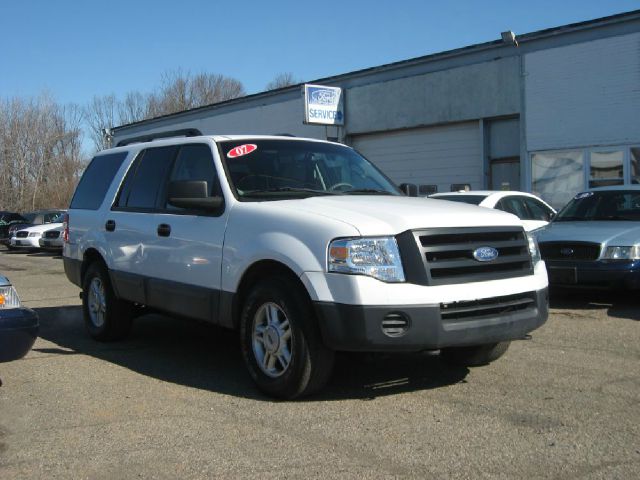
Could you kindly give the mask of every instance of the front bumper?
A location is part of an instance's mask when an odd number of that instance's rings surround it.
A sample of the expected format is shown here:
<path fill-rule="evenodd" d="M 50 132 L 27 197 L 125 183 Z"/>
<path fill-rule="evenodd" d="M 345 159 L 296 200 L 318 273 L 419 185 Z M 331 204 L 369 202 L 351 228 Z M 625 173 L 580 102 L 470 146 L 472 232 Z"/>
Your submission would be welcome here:
<path fill-rule="evenodd" d="M 33 345 L 37 337 L 37 333 L 39 328 L 39 322 L 37 314 L 29 308 L 21 307 L 22 308 L 0 309 L 0 362 L 6 362 L 15 360 L 21 358 L 26 355 Z"/>
<path fill-rule="evenodd" d="M 314 302 L 324 342 L 329 347 L 336 350 L 380 352 L 434 350 L 447 347 L 487 344 L 523 338 L 527 334 L 542 325 L 548 317 L 548 288 L 528 293 L 531 301 L 526 308 L 508 307 L 512 295 L 496 300 L 498 306 L 492 309 L 488 304 L 491 299 L 484 299 L 483 303 L 463 302 L 459 304 L 369 306 L 350 305 L 327 302 Z M 386 319 L 399 316 L 407 320 L 408 327 L 405 333 L 399 336 L 390 336 L 385 332 L 384 325 Z M 447 307 L 451 307 L 466 312 L 462 318 L 442 318 L 447 316 Z"/>
<path fill-rule="evenodd" d="M 615 289 L 640 289 L 640 261 L 610 261 L 604 260 L 571 262 L 546 260 L 550 286 L 579 287 Z"/>
<path fill-rule="evenodd" d="M 40 248 L 39 241 L 40 237 L 30 237 L 20 238 L 12 237 L 10 240 L 10 246 L 16 248 L 22 248 L 29 249 Z"/>
<path fill-rule="evenodd" d="M 40 238 L 38 243 L 40 248 L 47 250 L 62 250 L 63 246 L 63 242 L 62 239 L 54 239 Z"/>

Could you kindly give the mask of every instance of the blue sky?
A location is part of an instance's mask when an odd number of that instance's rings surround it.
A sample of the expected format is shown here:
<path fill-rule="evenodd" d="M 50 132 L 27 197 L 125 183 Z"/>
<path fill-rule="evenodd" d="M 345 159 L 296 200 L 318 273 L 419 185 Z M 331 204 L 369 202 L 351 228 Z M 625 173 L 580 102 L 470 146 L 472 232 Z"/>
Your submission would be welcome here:
<path fill-rule="evenodd" d="M 115 94 L 121 98 L 129 91 L 148 92 L 158 87 L 163 72 L 179 69 L 193 73 L 206 72 L 223 74 L 240 80 L 249 94 L 259 92 L 279 73 L 291 71 L 298 80 L 307 81 L 496 39 L 502 31 L 510 29 L 519 34 L 633 10 L 640 9 L 640 0 L 547 0 L 528 2 L 489 0 L 482 1 L 354 0 L 306 2 L 285 0 L 257 1 L 173 0 L 136 1 L 0 0 L 0 98 L 36 96 L 47 90 L 58 102 L 84 105 L 95 95 Z"/>

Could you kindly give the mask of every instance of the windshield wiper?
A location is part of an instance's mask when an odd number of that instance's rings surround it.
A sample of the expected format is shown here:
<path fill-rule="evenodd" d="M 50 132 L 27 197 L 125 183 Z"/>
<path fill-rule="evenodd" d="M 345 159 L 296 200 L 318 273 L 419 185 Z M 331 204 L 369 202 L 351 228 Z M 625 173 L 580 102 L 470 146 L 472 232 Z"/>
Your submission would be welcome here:
<path fill-rule="evenodd" d="M 371 194 L 388 195 L 392 195 L 392 193 L 388 191 L 377 189 L 363 188 L 361 189 L 354 189 L 342 191 L 341 193 L 346 194 Z"/>
<path fill-rule="evenodd" d="M 583 217 L 571 216 L 564 216 L 560 217 L 557 217 L 554 221 L 562 222 L 563 221 L 586 221 L 590 219 L 588 219 Z"/>
<path fill-rule="evenodd" d="M 594 216 L 589 219 L 592 220 L 610 220 L 615 221 L 619 220 L 624 221 L 629 221 L 633 219 L 624 216 L 616 215 L 601 215 L 599 216 Z"/>
<path fill-rule="evenodd" d="M 333 192 L 308 188 L 290 187 L 277 187 L 273 188 L 247 191 L 243 193 L 243 196 L 259 196 L 264 194 L 277 193 L 309 193 L 319 195 L 334 195 L 338 193 Z"/>

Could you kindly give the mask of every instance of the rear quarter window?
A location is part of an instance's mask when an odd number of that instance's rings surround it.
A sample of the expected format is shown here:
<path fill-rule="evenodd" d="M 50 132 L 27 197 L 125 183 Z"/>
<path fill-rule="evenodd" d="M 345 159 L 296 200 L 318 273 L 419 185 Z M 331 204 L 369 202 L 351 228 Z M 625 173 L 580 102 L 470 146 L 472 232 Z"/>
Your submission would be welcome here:
<path fill-rule="evenodd" d="M 100 206 L 109 187 L 116 173 L 122 164 L 127 155 L 127 152 L 121 152 L 104 155 L 96 156 L 91 162 L 85 171 L 77 187 L 69 208 L 78 209 L 97 210 Z"/>

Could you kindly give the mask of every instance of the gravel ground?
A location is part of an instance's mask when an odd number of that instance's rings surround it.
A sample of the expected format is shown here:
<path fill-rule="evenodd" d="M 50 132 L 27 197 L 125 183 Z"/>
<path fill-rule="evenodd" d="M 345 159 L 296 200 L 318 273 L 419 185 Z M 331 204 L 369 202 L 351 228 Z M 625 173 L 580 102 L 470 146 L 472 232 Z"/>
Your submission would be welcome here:
<path fill-rule="evenodd" d="M 319 395 L 297 402 L 272 401 L 255 390 L 243 365 L 235 333 L 202 324 L 154 315 L 139 318 L 128 340 L 110 345 L 93 342 L 83 330 L 78 289 L 65 279 L 60 256 L 0 251 L 0 272 L 10 277 L 25 304 L 40 313 L 41 333 L 32 351 L 24 359 L 0 365 L 0 478 L 266 478 L 640 478 L 640 301 L 634 293 L 607 294 L 587 291 L 571 294 L 553 291 L 550 320 L 527 341 L 514 342 L 505 356 L 489 366 L 470 369 L 445 366 L 436 355 L 341 355 L 329 386 Z"/>

